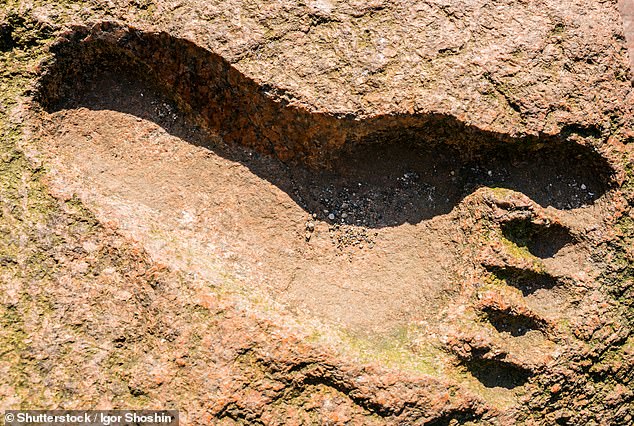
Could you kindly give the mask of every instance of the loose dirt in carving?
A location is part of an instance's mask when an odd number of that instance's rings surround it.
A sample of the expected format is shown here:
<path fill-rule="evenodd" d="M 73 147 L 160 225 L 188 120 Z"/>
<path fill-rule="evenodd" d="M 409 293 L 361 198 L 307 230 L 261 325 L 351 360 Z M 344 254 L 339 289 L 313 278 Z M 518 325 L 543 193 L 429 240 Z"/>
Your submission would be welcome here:
<path fill-rule="evenodd" d="M 380 147 L 361 147 L 338 160 L 331 172 L 318 172 L 291 166 L 248 150 L 225 145 L 219 136 L 209 134 L 190 124 L 170 102 L 157 95 L 153 88 L 116 74 L 95 76 L 83 96 L 68 100 L 66 108 L 47 117 L 41 143 L 67 186 L 98 206 L 105 219 L 116 221 L 134 237 L 143 241 L 155 258 L 224 286 L 229 282 L 268 295 L 294 311 L 342 325 L 357 332 L 390 331 L 414 321 L 428 321 L 438 315 L 461 291 L 461 283 L 475 267 L 462 250 L 466 245 L 453 207 L 480 185 L 500 185 L 529 192 L 540 204 L 564 208 L 581 207 L 601 194 L 601 185 L 589 170 L 545 156 L 538 167 L 526 160 L 508 159 L 508 167 L 500 167 L 499 159 L 486 158 L 467 164 L 449 148 L 425 150 L 393 143 Z"/>

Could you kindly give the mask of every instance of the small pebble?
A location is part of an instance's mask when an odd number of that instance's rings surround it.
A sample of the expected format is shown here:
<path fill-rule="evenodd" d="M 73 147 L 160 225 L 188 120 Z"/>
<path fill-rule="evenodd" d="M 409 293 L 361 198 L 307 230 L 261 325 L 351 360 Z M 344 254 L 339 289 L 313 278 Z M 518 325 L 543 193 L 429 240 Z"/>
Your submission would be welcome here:
<path fill-rule="evenodd" d="M 586 185 L 585 184 L 581 184 L 581 189 L 583 190 L 587 189 Z"/>
<path fill-rule="evenodd" d="M 334 220 L 335 219 L 335 215 L 331 213 L 331 214 L 328 215 L 328 219 L 330 220 Z"/>

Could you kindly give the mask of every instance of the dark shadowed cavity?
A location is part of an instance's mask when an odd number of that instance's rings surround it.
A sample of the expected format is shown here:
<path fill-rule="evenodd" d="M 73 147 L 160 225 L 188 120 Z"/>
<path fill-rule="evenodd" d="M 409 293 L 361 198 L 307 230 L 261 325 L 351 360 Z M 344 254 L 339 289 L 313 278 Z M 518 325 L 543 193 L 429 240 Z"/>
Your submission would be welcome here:
<path fill-rule="evenodd" d="M 482 186 L 508 188 L 525 194 L 541 205 L 564 209 L 573 209 L 592 203 L 609 188 L 611 168 L 599 154 L 588 148 L 552 137 L 515 139 L 482 131 L 446 116 L 424 115 L 375 118 L 364 120 L 315 114 L 270 100 L 266 90 L 238 72 L 220 57 L 189 42 L 164 35 L 131 31 L 131 36 L 112 42 L 107 40 L 87 41 L 81 37 L 72 37 L 53 48 L 54 60 L 48 64 L 35 97 L 48 112 L 81 107 L 124 112 L 154 122 L 171 134 L 248 167 L 252 172 L 288 193 L 308 213 L 330 222 L 353 224 L 376 228 L 419 222 L 451 211 L 463 198 Z M 346 138 L 340 147 L 328 141 L 340 134 Z M 315 132 L 314 146 L 306 143 L 305 132 Z M 534 247 L 545 255 L 551 255 L 549 248 Z M 179 72 L 177 80 L 164 72 Z M 223 138 L 209 138 L 208 130 Z M 282 124 L 272 132 L 277 118 Z"/>
<path fill-rule="evenodd" d="M 502 227 L 502 231 L 505 237 L 519 246 L 525 247 L 534 255 L 541 258 L 547 258 L 555 256 L 562 248 L 570 244 L 574 243 L 574 238 L 566 228 L 559 224 L 544 225 L 534 223 L 529 220 L 521 219 L 516 219 L 505 223 Z"/>
<path fill-rule="evenodd" d="M 558 279 L 546 273 L 542 273 L 520 268 L 509 266 L 502 267 L 485 265 L 486 269 L 493 274 L 499 279 L 505 281 L 509 285 L 514 287 L 520 290 L 524 296 L 530 295 L 542 289 L 553 289 L 561 284 Z"/>
<path fill-rule="evenodd" d="M 465 362 L 464 363 L 469 372 L 482 383 L 485 387 L 492 388 L 498 387 L 508 389 L 512 389 L 526 384 L 533 374 L 529 371 L 519 366 L 505 361 L 476 358 Z"/>
<path fill-rule="evenodd" d="M 502 310 L 492 307 L 484 307 L 482 312 L 488 321 L 497 331 L 501 333 L 505 332 L 510 334 L 515 337 L 522 336 L 532 330 L 541 330 L 547 327 L 545 323 L 536 318 L 507 310 Z"/>

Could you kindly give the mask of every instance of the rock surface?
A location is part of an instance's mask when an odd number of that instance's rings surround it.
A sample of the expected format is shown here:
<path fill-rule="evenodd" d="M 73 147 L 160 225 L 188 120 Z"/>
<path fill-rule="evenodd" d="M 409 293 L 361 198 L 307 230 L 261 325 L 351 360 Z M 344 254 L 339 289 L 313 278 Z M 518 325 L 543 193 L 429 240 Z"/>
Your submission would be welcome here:
<path fill-rule="evenodd" d="M 10 0 L 0 9 L 0 322 L 1 359 L 0 408 L 176 408 L 187 424 L 626 424 L 634 422 L 634 294 L 634 198 L 632 106 L 634 101 L 624 28 L 629 28 L 631 3 L 611 1 L 460 2 L 308 1 L 167 1 L 26 2 Z M 407 284 L 421 263 L 430 267 L 425 285 Z M 325 267 L 311 278 L 295 272 L 295 262 Z M 422 261 L 427 256 L 451 266 L 450 279 Z M 367 329 L 365 336 L 345 318 L 346 310 Z M 378 322 L 393 328 L 387 335 L 368 331 Z M 214 183 L 211 193 L 192 173 L 203 174 Z M 281 278 L 297 281 L 296 292 L 276 282 Z M 331 304 L 317 298 L 333 288 Z M 361 315 L 367 301 L 377 307 Z"/>
<path fill-rule="evenodd" d="M 634 69 L 634 3 L 630 0 L 620 0 L 619 5 L 623 21 L 624 30 L 629 52 L 630 63 L 631 69 Z"/>

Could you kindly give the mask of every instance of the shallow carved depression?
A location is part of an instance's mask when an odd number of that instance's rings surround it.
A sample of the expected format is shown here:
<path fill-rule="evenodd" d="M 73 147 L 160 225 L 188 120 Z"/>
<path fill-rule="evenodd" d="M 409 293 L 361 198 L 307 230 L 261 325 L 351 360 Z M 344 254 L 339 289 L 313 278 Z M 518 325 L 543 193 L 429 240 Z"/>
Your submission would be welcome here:
<path fill-rule="evenodd" d="M 288 307 L 360 330 L 377 329 L 432 317 L 459 292 L 459 279 L 471 265 L 463 256 L 456 207 L 480 186 L 503 187 L 524 193 L 541 205 L 569 210 L 591 204 L 608 189 L 611 169 L 601 156 L 588 148 L 565 141 L 572 129 L 557 137 L 515 139 L 468 126 L 451 117 L 434 114 L 383 116 L 366 118 L 313 112 L 285 103 L 284 94 L 246 77 L 220 57 L 183 39 L 106 24 L 91 29 L 77 27 L 52 48 L 53 56 L 42 77 L 35 98 L 50 115 L 42 133 L 54 157 L 78 172 L 86 187 L 105 198 L 111 212 L 124 220 L 127 214 L 144 233 L 186 244 L 191 256 L 182 263 L 202 269 L 221 258 L 222 266 L 250 285 L 259 285 Z M 163 252 L 171 256 L 167 242 Z"/>

